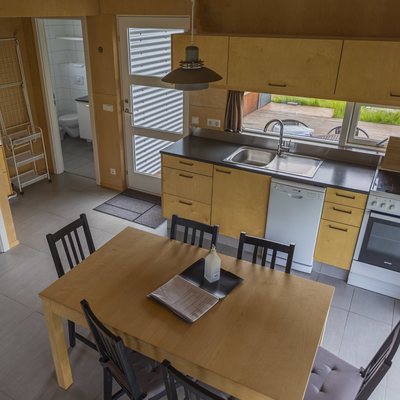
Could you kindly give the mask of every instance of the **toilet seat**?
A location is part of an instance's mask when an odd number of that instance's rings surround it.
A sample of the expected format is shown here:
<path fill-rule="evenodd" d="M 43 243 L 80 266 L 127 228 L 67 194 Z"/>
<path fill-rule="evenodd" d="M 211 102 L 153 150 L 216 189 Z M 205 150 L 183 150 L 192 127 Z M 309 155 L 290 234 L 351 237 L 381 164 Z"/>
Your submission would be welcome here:
<path fill-rule="evenodd" d="M 73 122 L 78 120 L 78 114 L 76 113 L 69 113 L 71 114 L 66 114 L 59 116 L 58 120 L 61 122 Z"/>

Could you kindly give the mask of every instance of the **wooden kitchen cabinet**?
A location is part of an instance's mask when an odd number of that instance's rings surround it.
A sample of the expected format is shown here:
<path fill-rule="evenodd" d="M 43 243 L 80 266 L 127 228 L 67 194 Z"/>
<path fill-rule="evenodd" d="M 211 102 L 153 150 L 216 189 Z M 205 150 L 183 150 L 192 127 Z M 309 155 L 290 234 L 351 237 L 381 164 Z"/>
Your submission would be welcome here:
<path fill-rule="evenodd" d="M 326 220 L 321 220 L 317 242 L 314 255 L 314 258 L 318 261 L 344 269 L 350 269 L 354 251 L 356 245 L 359 229 L 358 227 L 338 223 Z"/>
<path fill-rule="evenodd" d="M 337 98 L 349 101 L 371 103 L 400 105 L 400 43 L 388 41 L 376 41 L 344 40 L 343 50 L 338 77 L 337 86 L 335 94 Z"/>
<path fill-rule="evenodd" d="M 331 98 L 334 94 L 343 40 L 277 38 L 237 37 L 231 37 L 229 44 L 228 87 L 232 89 L 279 94 L 298 95 L 313 97 Z"/>
<path fill-rule="evenodd" d="M 163 167 L 163 192 L 186 198 L 207 204 L 211 204 L 212 184 L 212 178 L 207 176 L 188 172 L 167 167 Z"/>
<path fill-rule="evenodd" d="M 162 205 L 164 217 L 170 219 L 173 214 L 177 214 L 181 217 L 194 220 L 200 222 L 210 224 L 211 216 L 212 185 L 213 165 L 206 163 L 180 157 L 162 155 Z"/>
<path fill-rule="evenodd" d="M 327 188 L 324 205 L 314 256 L 314 260 L 343 269 L 349 270 L 350 268 L 357 241 L 359 231 L 362 220 L 367 199 L 367 195 L 346 190 L 331 188 Z"/>
<path fill-rule="evenodd" d="M 229 38 L 226 36 L 200 35 L 196 35 L 194 38 L 194 45 L 199 48 L 199 57 L 205 64 L 205 66 L 213 70 L 222 76 L 222 80 L 210 84 L 210 87 L 225 87 L 227 82 L 227 78 Z M 191 36 L 187 34 L 181 34 L 172 36 L 172 64 L 174 69 L 179 67 L 179 62 L 185 59 L 185 48 L 190 45 Z"/>
<path fill-rule="evenodd" d="M 218 224 L 220 227 L 220 233 L 231 237 L 238 238 L 242 230 L 248 234 L 263 237 L 265 232 L 266 221 L 271 177 L 261 174 L 226 167 L 214 166 L 213 192 L 212 199 L 211 224 Z"/>

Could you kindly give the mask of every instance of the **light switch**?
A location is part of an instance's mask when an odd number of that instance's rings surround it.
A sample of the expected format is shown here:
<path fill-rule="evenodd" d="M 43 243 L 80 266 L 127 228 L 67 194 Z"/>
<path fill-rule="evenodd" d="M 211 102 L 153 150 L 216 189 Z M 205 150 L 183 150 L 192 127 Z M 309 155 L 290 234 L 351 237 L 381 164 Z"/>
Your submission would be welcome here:
<path fill-rule="evenodd" d="M 199 125 L 199 117 L 195 116 L 192 116 L 191 119 L 191 123 L 194 125 Z"/>
<path fill-rule="evenodd" d="M 102 106 L 103 110 L 109 112 L 113 112 L 113 105 L 111 104 L 103 104 Z"/>

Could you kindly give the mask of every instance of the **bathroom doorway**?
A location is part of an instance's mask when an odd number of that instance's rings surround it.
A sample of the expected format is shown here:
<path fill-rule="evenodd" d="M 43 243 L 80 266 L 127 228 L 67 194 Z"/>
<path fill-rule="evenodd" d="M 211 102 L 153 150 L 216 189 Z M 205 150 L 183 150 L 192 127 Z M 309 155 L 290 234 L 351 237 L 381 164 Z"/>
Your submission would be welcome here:
<path fill-rule="evenodd" d="M 96 145 L 92 127 L 91 107 L 89 99 L 88 68 L 85 55 L 84 36 L 83 24 L 81 19 L 49 19 L 36 19 L 37 36 L 42 72 L 44 90 L 47 104 L 55 169 L 56 173 L 67 172 L 96 180 Z"/>

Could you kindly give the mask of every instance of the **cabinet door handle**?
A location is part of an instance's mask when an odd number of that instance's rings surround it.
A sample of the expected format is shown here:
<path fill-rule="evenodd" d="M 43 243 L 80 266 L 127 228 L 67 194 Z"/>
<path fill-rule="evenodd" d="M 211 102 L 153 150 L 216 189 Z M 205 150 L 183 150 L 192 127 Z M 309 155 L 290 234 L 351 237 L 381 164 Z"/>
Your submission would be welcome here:
<path fill-rule="evenodd" d="M 335 211 L 344 213 L 348 214 L 352 214 L 352 210 L 346 210 L 340 209 L 334 206 L 331 208 Z"/>
<path fill-rule="evenodd" d="M 283 88 L 287 87 L 287 84 L 272 83 L 268 83 L 268 86 L 274 87 L 278 87 Z"/>
<path fill-rule="evenodd" d="M 355 195 L 347 195 L 336 192 L 336 194 L 335 192 L 336 196 L 345 198 L 354 200 L 355 199 Z"/>
<path fill-rule="evenodd" d="M 342 228 L 336 227 L 332 225 L 329 225 L 329 228 L 332 229 L 344 232 L 346 232 L 349 230 L 346 228 Z"/>
<path fill-rule="evenodd" d="M 180 159 L 179 163 L 185 165 L 189 166 L 193 166 L 194 164 L 193 162 L 181 161 Z"/>
<path fill-rule="evenodd" d="M 182 204 L 190 206 L 194 205 L 192 204 L 194 203 L 183 201 L 183 200 L 179 200 L 179 203 Z"/>
<path fill-rule="evenodd" d="M 391 92 L 390 95 L 391 97 L 400 98 L 400 94 L 398 94 Z"/>
<path fill-rule="evenodd" d="M 184 178 L 191 179 L 194 177 L 190 175 L 182 174 L 180 172 L 179 176 Z"/>
<path fill-rule="evenodd" d="M 231 174 L 231 171 L 221 170 L 222 169 L 217 169 L 214 171 L 226 174 Z"/>

